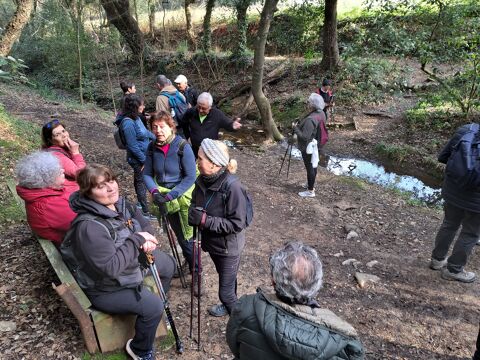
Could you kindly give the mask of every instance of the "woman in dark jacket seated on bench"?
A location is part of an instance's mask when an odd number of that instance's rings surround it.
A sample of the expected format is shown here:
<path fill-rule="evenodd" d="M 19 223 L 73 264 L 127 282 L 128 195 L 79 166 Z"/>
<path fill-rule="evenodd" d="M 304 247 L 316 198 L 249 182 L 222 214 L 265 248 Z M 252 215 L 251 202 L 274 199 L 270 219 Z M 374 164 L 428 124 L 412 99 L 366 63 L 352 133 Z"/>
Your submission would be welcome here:
<path fill-rule="evenodd" d="M 151 225 L 142 215 L 139 209 L 129 203 L 119 195 L 118 182 L 110 169 L 102 165 L 92 164 L 80 171 L 77 178 L 80 190 L 72 194 L 69 205 L 78 215 L 72 225 L 72 229 L 67 233 L 61 248 L 62 256 L 74 275 L 77 281 L 88 297 L 95 308 L 110 314 L 137 314 L 134 338 L 129 340 L 126 345 L 127 352 L 134 359 L 154 359 L 153 345 L 157 328 L 162 316 L 164 305 L 158 296 L 142 286 L 145 273 L 139 263 L 140 252 L 153 252 L 164 289 L 168 291 L 175 267 L 175 262 L 172 257 L 156 249 L 158 243 Z"/>
<path fill-rule="evenodd" d="M 45 239 L 53 241 L 57 247 L 61 244 L 63 237 L 69 228 L 71 222 L 76 215 L 69 206 L 69 201 L 70 191 L 64 185 L 65 180 L 64 171 L 57 157 L 50 153 L 39 151 L 26 156 L 19 161 L 16 168 L 16 175 L 18 183 L 16 190 L 18 194 L 25 202 L 27 220 L 33 232 Z"/>

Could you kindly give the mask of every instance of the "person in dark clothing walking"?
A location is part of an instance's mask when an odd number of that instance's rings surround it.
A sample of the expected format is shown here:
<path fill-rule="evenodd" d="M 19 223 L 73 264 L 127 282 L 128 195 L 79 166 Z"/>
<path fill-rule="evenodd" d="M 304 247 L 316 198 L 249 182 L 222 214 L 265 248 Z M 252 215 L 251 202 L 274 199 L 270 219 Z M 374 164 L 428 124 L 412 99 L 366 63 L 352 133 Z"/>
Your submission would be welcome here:
<path fill-rule="evenodd" d="M 241 254 L 245 244 L 245 229 L 247 225 L 247 202 L 242 185 L 239 180 L 231 179 L 238 168 L 236 160 L 230 158 L 227 147 L 222 141 L 207 139 L 202 141 L 198 156 L 198 167 L 201 175 L 196 179 L 196 186 L 193 192 L 191 205 L 189 211 L 189 223 L 200 230 L 202 239 L 202 250 L 209 253 L 219 276 L 219 296 L 221 303 L 213 306 L 208 310 L 210 315 L 219 317 L 230 314 L 237 299 L 237 274 L 239 267 Z M 224 184 L 230 184 L 227 188 Z"/>
<path fill-rule="evenodd" d="M 123 114 L 123 110 L 125 101 L 125 97 L 129 95 L 130 94 L 135 94 L 136 92 L 136 88 L 135 84 L 131 81 L 123 81 L 121 82 L 120 83 L 120 88 L 122 89 L 123 95 L 120 101 L 120 108 L 119 106 L 120 111 L 118 112 L 117 117 L 121 117 Z M 143 109 L 142 113 L 138 115 L 141 119 L 143 123 L 146 128 L 148 127 L 148 121 L 149 115 L 145 114 L 145 109 Z"/>
<path fill-rule="evenodd" d="M 199 95 L 196 107 L 188 109 L 179 123 L 180 126 L 183 127 L 186 139 L 190 139 L 195 156 L 198 157 L 198 152 L 201 142 L 206 138 L 217 140 L 219 131 L 222 128 L 231 131 L 241 129 L 240 117 L 233 120 L 229 118 L 220 110 L 216 108 L 212 108 L 213 104 L 213 98 L 209 93 L 205 92 Z"/>
<path fill-rule="evenodd" d="M 171 256 L 157 249 L 158 240 L 154 236 L 154 229 L 135 206 L 129 204 L 119 193 L 118 184 L 110 168 L 93 163 L 79 172 L 78 179 L 80 190 L 70 196 L 70 207 L 78 214 L 64 240 L 61 247 L 62 255 L 80 286 L 96 309 L 111 314 L 137 314 L 135 325 L 135 336 L 126 343 L 126 350 L 133 359 L 151 360 L 155 359 L 153 346 L 157 328 L 162 316 L 164 305 L 159 296 L 141 286 L 146 272 L 140 267 L 139 258 L 140 252 L 153 252 L 164 290 L 168 291 L 175 268 L 175 261 Z"/>
<path fill-rule="evenodd" d="M 196 106 L 197 104 L 198 94 L 197 90 L 188 84 L 188 82 L 187 78 L 183 75 L 178 75 L 174 81 L 175 84 L 178 90 L 184 95 L 186 99 L 188 104 L 192 107 Z"/>
<path fill-rule="evenodd" d="M 334 99 L 331 87 L 331 81 L 327 78 L 323 79 L 321 87 L 318 90 L 318 94 L 321 95 L 324 101 L 325 105 L 323 110 L 325 114 L 325 118 L 328 119 L 328 111 L 334 104 L 333 99 Z"/>
<path fill-rule="evenodd" d="M 146 129 L 139 115 L 144 111 L 144 103 L 142 98 L 135 94 L 130 94 L 125 97 L 123 116 L 116 119 L 116 125 L 120 127 L 124 137 L 127 150 L 126 155 L 128 164 L 131 166 L 134 172 L 134 186 L 138 202 L 138 207 L 142 208 L 143 215 L 154 221 L 156 218 L 151 215 L 148 208 L 147 198 L 146 193 L 147 189 L 143 180 L 142 170 L 146 159 L 146 153 L 149 142 L 155 139 L 155 135 Z"/>
<path fill-rule="evenodd" d="M 255 359 L 270 360 L 293 359 L 307 359 L 326 360 L 330 359 L 359 360 L 364 359 L 364 350 L 357 333 L 351 325 L 327 309 L 321 308 L 315 299 L 322 285 L 323 274 L 322 265 L 316 251 L 311 247 L 298 242 L 290 242 L 270 256 L 270 265 L 274 294 L 258 288 L 256 294 L 242 296 L 235 306 L 227 324 L 226 337 L 228 345 L 236 359 L 245 360 Z"/>
<path fill-rule="evenodd" d="M 318 150 L 323 151 L 323 147 L 319 144 L 313 144 L 316 148 L 311 149 L 312 151 L 307 151 L 307 148 L 314 138 L 316 140 L 318 129 L 320 125 L 319 121 L 324 119 L 319 114 L 323 113 L 324 101 L 320 95 L 312 93 L 308 100 L 309 115 L 299 122 L 293 129 L 298 141 L 298 148 L 301 152 L 303 161 L 307 172 L 307 190 L 297 193 L 302 197 L 315 197 L 315 191 L 314 186 L 317 173 L 318 160 L 319 160 Z M 312 153 L 316 150 L 316 154 Z"/>
<path fill-rule="evenodd" d="M 462 282 L 471 282 L 475 281 L 476 276 L 474 272 L 467 272 L 464 268 L 472 251 L 480 236 L 480 189 L 467 190 L 463 188 L 459 187 L 452 175 L 445 173 L 442 189 L 442 195 L 444 199 L 444 218 L 436 237 L 435 241 L 435 245 L 431 255 L 430 268 L 434 270 L 441 270 L 441 278 L 448 280 L 454 280 Z M 459 141 L 463 135 L 469 131 L 470 123 L 459 128 L 438 156 L 438 160 L 446 165 L 451 155 L 454 147 Z M 458 230 L 461 226 L 461 229 L 452 251 L 451 255 L 447 258 L 450 247 L 454 240 Z"/>

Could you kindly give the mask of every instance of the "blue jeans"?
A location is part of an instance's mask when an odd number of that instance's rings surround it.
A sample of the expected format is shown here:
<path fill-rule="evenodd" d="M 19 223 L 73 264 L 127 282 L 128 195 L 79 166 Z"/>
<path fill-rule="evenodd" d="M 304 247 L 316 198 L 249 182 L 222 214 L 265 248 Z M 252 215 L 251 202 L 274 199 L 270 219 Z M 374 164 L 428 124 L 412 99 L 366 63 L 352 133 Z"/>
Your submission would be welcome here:
<path fill-rule="evenodd" d="M 444 218 L 436 237 L 435 242 L 435 246 L 432 252 L 432 258 L 439 260 L 445 259 L 458 231 L 461 225 L 461 230 L 455 243 L 451 254 L 449 258 L 447 267 L 449 271 L 456 273 L 461 272 L 468 261 L 468 257 L 471 253 L 480 235 L 480 213 L 471 212 L 455 206 L 445 201 L 444 208 Z"/>

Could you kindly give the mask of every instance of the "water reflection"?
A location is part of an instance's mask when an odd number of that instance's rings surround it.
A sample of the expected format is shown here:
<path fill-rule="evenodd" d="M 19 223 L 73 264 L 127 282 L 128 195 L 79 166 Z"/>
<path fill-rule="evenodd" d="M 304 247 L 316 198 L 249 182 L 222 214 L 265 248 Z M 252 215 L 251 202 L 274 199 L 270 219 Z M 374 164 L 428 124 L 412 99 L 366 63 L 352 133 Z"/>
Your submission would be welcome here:
<path fill-rule="evenodd" d="M 354 176 L 385 187 L 392 188 L 411 193 L 413 198 L 421 200 L 431 204 L 436 203 L 440 200 L 440 189 L 435 189 L 426 185 L 420 180 L 412 176 L 405 175 L 401 175 L 391 172 L 386 172 L 384 167 L 364 160 L 349 158 L 330 156 L 328 162 L 327 169 L 336 175 Z"/>

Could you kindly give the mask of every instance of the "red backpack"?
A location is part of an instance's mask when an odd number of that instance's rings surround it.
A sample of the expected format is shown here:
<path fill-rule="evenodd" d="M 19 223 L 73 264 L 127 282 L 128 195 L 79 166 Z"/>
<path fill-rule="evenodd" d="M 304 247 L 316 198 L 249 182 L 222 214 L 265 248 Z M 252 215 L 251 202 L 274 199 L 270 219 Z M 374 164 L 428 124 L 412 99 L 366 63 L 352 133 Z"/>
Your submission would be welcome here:
<path fill-rule="evenodd" d="M 328 131 L 325 124 L 326 116 L 325 118 L 325 114 L 323 111 L 313 112 L 310 116 L 318 123 L 317 129 L 317 133 L 315 137 L 319 146 L 322 146 L 326 144 L 328 140 Z"/>

